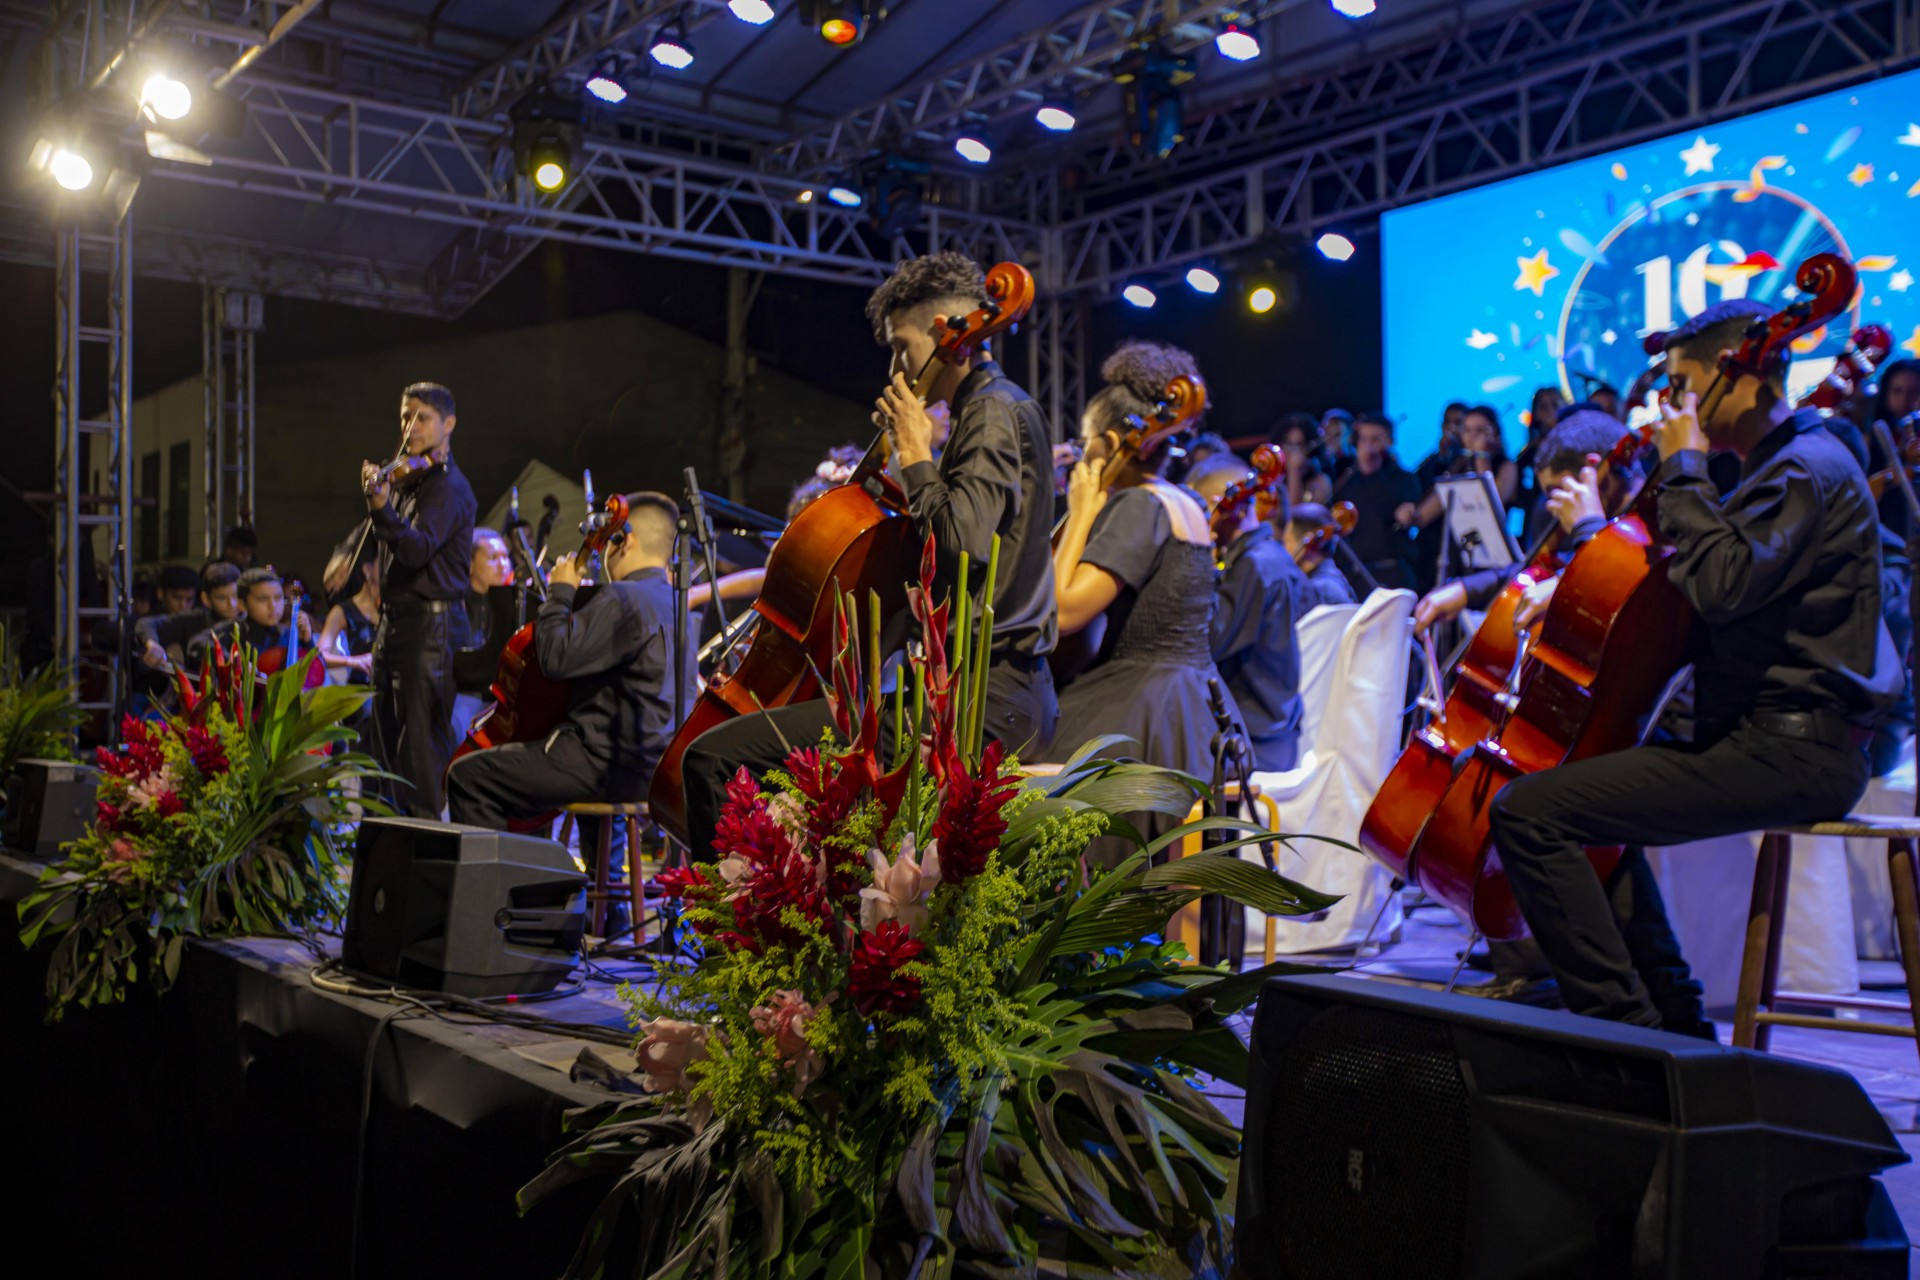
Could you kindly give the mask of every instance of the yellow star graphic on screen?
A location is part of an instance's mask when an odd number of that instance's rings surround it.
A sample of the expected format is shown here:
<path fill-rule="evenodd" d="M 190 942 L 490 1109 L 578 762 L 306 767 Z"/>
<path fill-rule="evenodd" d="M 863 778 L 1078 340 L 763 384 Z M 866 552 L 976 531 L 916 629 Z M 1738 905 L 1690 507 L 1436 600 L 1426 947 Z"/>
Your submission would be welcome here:
<path fill-rule="evenodd" d="M 1874 166 L 1869 163 L 1860 163 L 1855 166 L 1849 174 L 1847 180 L 1857 187 L 1863 187 L 1874 180 Z"/>
<path fill-rule="evenodd" d="M 1901 349 L 1910 352 L 1915 358 L 1920 358 L 1920 325 L 1916 325 L 1910 338 L 1900 344 Z"/>
<path fill-rule="evenodd" d="M 1514 290 L 1530 289 L 1536 296 L 1543 296 L 1545 283 L 1561 274 L 1559 270 L 1548 263 L 1548 250 L 1543 248 L 1531 257 L 1517 257 L 1516 262 L 1520 273 L 1513 285 Z"/>

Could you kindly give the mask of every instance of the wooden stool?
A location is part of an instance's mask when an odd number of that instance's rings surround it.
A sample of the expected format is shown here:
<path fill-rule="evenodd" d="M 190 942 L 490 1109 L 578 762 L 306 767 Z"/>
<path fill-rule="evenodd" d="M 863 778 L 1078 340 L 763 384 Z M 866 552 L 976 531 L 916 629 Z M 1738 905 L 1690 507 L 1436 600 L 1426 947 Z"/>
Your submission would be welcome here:
<path fill-rule="evenodd" d="M 1766 1050 L 1773 1024 L 1915 1038 L 1920 1049 L 1920 1035 L 1913 1024 L 1914 1000 L 1920 997 L 1920 908 L 1916 899 L 1915 841 L 1920 839 L 1920 819 L 1856 813 L 1842 819 L 1768 831 L 1762 837 L 1753 885 L 1737 999 L 1733 1041 L 1736 1046 Z M 1776 986 L 1792 859 L 1791 836 L 1797 835 L 1880 838 L 1887 841 L 1894 914 L 1909 999 L 1905 1002 L 1777 991 Z M 1781 1012 L 1780 1005 L 1812 1005 L 1898 1012 L 1908 1015 L 1909 1024 L 1904 1026 L 1830 1016 Z"/>
<path fill-rule="evenodd" d="M 1201 903 L 1196 901 L 1181 909 L 1174 917 L 1168 929 L 1169 940 L 1183 943 L 1197 965 L 1201 951 Z M 1268 830 L 1278 835 L 1281 827 L 1277 803 L 1252 785 L 1250 799 L 1256 812 Z M 1270 964 L 1274 963 L 1277 941 L 1277 923 L 1271 916 L 1266 916 L 1262 962 Z M 1185 857 L 1204 852 L 1203 841 L 1207 833 L 1195 833 L 1185 837 L 1174 846 L 1174 856 Z M 1229 781 L 1225 785 L 1222 803 L 1233 804 L 1241 798 L 1239 782 Z M 1196 802 L 1185 821 L 1192 821 L 1204 816 L 1204 805 Z M 1229 904 L 1232 910 L 1245 910 L 1236 904 Z M 1243 850 L 1234 850 L 1230 856 L 1239 856 Z M 1221 834 L 1233 837 L 1232 831 Z"/>
<path fill-rule="evenodd" d="M 561 806 L 563 815 L 559 836 L 560 843 L 567 844 L 579 816 L 601 817 L 596 847 L 591 858 L 591 882 L 588 893 L 590 936 L 606 940 L 606 923 L 609 903 L 625 900 L 631 908 L 635 948 L 645 945 L 643 916 L 644 900 L 639 834 L 649 817 L 646 803 L 579 802 Z M 615 819 L 624 821 L 626 838 L 626 886 L 619 887 L 613 876 L 611 836 Z"/>

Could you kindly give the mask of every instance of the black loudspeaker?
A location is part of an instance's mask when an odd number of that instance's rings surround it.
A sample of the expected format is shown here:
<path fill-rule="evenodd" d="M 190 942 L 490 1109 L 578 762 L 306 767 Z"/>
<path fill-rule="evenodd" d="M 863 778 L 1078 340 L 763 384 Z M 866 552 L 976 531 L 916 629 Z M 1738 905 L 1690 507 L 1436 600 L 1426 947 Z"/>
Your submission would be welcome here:
<path fill-rule="evenodd" d="M 586 920 L 586 878 L 566 848 L 549 839 L 426 820 L 368 817 L 360 825 L 343 939 L 342 965 L 352 973 L 395 985 L 474 997 L 543 993 L 558 987 L 576 963 Z"/>
<path fill-rule="evenodd" d="M 1236 1274 L 1261 1280 L 1426 1280 L 1522 1280 L 1907 1276 L 1908 1240 L 1875 1173 L 1908 1158 L 1856 1079 L 1840 1071 L 1640 1028 L 1348 977 L 1286 977 L 1264 987 L 1254 1022 L 1236 1228 Z"/>
<path fill-rule="evenodd" d="M 6 800 L 3 831 L 5 847 L 45 862 L 57 858 L 60 845 L 82 837 L 94 817 L 98 772 L 90 766 L 69 762 L 28 758 L 17 761 L 14 772 L 5 780 Z"/>

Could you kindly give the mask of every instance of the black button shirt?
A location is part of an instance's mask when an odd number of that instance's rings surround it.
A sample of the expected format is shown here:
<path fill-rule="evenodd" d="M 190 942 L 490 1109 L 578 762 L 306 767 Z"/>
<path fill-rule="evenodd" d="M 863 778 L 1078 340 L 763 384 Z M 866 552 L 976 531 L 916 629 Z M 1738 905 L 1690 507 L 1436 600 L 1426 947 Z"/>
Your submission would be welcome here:
<path fill-rule="evenodd" d="M 468 482 L 450 457 L 444 464 L 428 469 L 408 491 L 394 493 L 384 507 L 370 512 L 373 534 L 384 546 L 387 554 L 382 567 L 381 593 L 384 602 L 462 601 L 468 591 L 476 501 Z"/>
<path fill-rule="evenodd" d="M 955 394 L 951 407 L 951 433 L 938 462 L 916 463 L 904 469 L 903 478 L 912 517 L 921 536 L 931 533 L 936 543 L 937 593 L 950 591 L 961 551 L 968 553 L 976 618 L 994 533 L 1002 542 L 994 596 L 995 622 L 992 656 L 996 663 L 1014 655 L 1035 659 L 1053 651 L 1058 633 L 1051 551 L 1053 500 L 1052 435 L 1040 407 L 990 360 L 977 363 Z"/>
<path fill-rule="evenodd" d="M 1854 456 L 1821 426 L 1818 412 L 1804 411 L 1778 425 L 1744 461 L 1739 485 L 1721 499 L 1709 477 L 1706 455 L 1696 451 L 1677 452 L 1659 467 L 1658 518 L 1661 531 L 1677 547 L 1668 572 L 1697 613 L 1693 636 L 1697 715 L 1703 721 L 1730 722 L 1749 712 L 1840 711 L 1856 723 L 1869 724 L 1892 703 L 1902 686 L 1900 665 L 1882 620 L 1879 521 L 1871 492 Z"/>
<path fill-rule="evenodd" d="M 1239 536 L 1228 549 L 1211 628 L 1211 647 L 1214 660 L 1242 716 L 1260 770 L 1291 768 L 1302 716 L 1295 624 L 1307 608 L 1308 581 L 1268 526 L 1261 525 Z"/>
<path fill-rule="evenodd" d="M 1346 543 L 1378 578 L 1383 568 L 1397 569 L 1405 580 L 1385 583 L 1389 586 L 1411 585 L 1409 571 L 1413 549 L 1409 533 L 1395 524 L 1395 511 L 1403 504 L 1420 502 L 1421 492 L 1418 478 L 1389 454 L 1381 468 L 1368 475 L 1355 466 L 1333 487 L 1332 500 L 1353 502 L 1359 521 Z"/>
<path fill-rule="evenodd" d="M 606 767 L 609 780 L 644 788 L 675 730 L 673 688 L 669 678 L 672 660 L 673 591 L 665 568 L 647 568 L 615 582 L 582 590 L 556 583 L 536 616 L 535 646 L 543 674 L 572 682 L 567 719 L 587 751 Z M 684 648 L 689 705 L 695 690 L 696 647 L 690 642 Z"/>

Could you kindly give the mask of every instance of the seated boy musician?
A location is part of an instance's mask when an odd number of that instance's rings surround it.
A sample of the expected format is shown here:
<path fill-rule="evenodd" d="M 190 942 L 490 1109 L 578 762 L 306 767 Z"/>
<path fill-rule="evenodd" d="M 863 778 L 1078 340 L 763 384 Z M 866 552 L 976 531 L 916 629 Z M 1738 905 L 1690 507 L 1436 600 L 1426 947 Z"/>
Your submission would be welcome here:
<path fill-rule="evenodd" d="M 197 671 L 197 661 L 189 668 L 187 652 L 192 641 L 213 627 L 239 618 L 243 610 L 237 593 L 242 571 L 230 562 L 221 560 L 208 563 L 199 575 L 198 606 L 181 613 L 141 618 L 137 624 L 143 660 L 148 667 L 163 668 L 169 663 L 184 670 Z"/>
<path fill-rule="evenodd" d="M 1879 535 L 1873 495 L 1857 463 L 1810 409 L 1796 414 L 1784 392 L 1785 359 L 1759 374 L 1717 365 L 1771 309 L 1745 299 L 1717 303 L 1668 336 L 1667 363 L 1672 390 L 1659 431 L 1656 509 L 1660 533 L 1676 547 L 1667 573 L 1696 614 L 1690 644 L 1695 681 L 1693 741 L 1647 745 L 1569 763 L 1510 781 L 1492 801 L 1491 830 L 1514 894 L 1572 1011 L 1697 1035 L 1711 1035 L 1693 984 L 1675 947 L 1650 954 L 1634 937 L 1671 936 L 1659 897 L 1631 859 L 1608 884 L 1594 874 L 1587 847 L 1669 845 L 1832 818 L 1846 813 L 1866 788 L 1868 727 L 1901 688 L 1901 666 L 1881 619 Z M 1722 498 L 1707 476 L 1708 449 L 1729 450 L 1742 461 L 1739 484 Z"/>
<path fill-rule="evenodd" d="M 1302 608 L 1309 610 L 1320 605 L 1354 604 L 1357 598 L 1352 586 L 1333 559 L 1338 539 L 1338 533 L 1327 534 L 1333 524 L 1328 507 L 1317 503 L 1302 503 L 1292 509 L 1290 516 L 1280 523 L 1282 542 L 1305 576 L 1307 586 Z M 1323 538 L 1315 544 L 1311 536 L 1318 531 Z"/>
<path fill-rule="evenodd" d="M 1187 482 L 1215 512 L 1213 531 L 1222 569 L 1211 629 L 1212 655 L 1244 722 L 1257 769 L 1270 772 L 1290 770 L 1297 764 L 1302 707 L 1299 691 L 1300 663 L 1295 631 L 1296 621 L 1306 610 L 1308 584 L 1305 575 L 1249 501 L 1234 515 L 1221 515 L 1216 508 L 1229 487 L 1249 477 L 1249 465 L 1229 452 L 1210 457 L 1190 470 Z M 1284 508 L 1285 486 L 1276 495 Z M 1284 509 L 1276 517 L 1285 522 Z"/>
<path fill-rule="evenodd" d="M 549 593 L 535 619 L 534 643 L 543 673 L 570 682 L 566 720 L 544 740 L 511 743 L 470 753 L 454 761 L 446 773 L 450 817 L 454 822 L 496 828 L 578 801 L 643 801 L 654 769 L 674 733 L 674 598 L 667 570 L 677 529 L 678 505 L 663 493 L 643 492 L 630 496 L 627 525 L 612 537 L 603 556 L 604 580 L 587 595 L 581 589 L 583 571 L 575 556 L 560 556 L 549 573 Z M 684 646 L 687 697 L 693 697 L 692 645 Z M 581 847 L 590 847 L 592 820 L 582 820 Z"/>
<path fill-rule="evenodd" d="M 189 643 L 187 657 L 190 666 L 195 672 L 202 669 L 215 642 L 228 649 L 242 644 L 258 654 L 271 648 L 289 645 L 289 631 L 285 624 L 287 604 L 284 583 L 272 567 L 247 569 L 237 578 L 236 591 L 241 613 L 202 632 Z M 312 647 L 313 639 L 310 617 L 304 610 L 297 614 L 296 626 L 300 649 L 303 653 Z"/>

